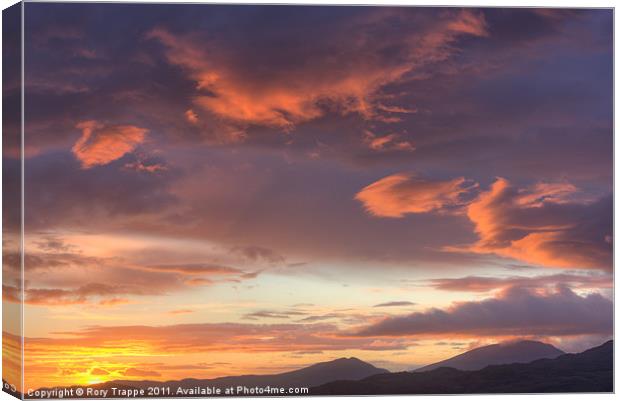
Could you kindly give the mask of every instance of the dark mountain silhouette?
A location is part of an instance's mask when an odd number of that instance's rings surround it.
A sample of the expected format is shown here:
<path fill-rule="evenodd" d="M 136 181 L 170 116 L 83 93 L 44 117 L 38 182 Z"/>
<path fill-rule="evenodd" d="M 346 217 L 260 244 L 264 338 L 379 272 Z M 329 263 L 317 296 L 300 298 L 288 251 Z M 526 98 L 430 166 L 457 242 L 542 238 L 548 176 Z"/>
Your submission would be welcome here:
<path fill-rule="evenodd" d="M 500 365 L 514 363 L 525 363 L 545 358 L 555 358 L 565 353 L 550 344 L 534 341 L 519 341 L 509 343 L 495 344 L 474 349 L 445 360 L 425 366 L 416 370 L 418 372 L 433 370 L 440 367 L 449 367 L 461 370 L 479 370 L 490 365 Z"/>
<path fill-rule="evenodd" d="M 185 379 L 178 381 L 171 381 L 165 382 L 166 386 L 189 388 L 197 386 L 219 386 L 223 387 L 230 386 L 267 386 L 313 387 L 335 380 L 358 380 L 373 375 L 390 372 L 385 369 L 381 369 L 356 358 L 340 358 L 335 360 L 315 364 L 305 368 L 279 374 L 263 375 L 249 375 L 224 377 L 213 379 Z M 147 382 L 125 381 L 111 381 L 109 384 L 121 384 L 136 388 L 143 388 L 159 384 L 162 382 Z"/>
<path fill-rule="evenodd" d="M 87 386 L 93 389 L 125 389 L 129 390 L 138 389 L 148 389 L 149 387 L 170 388 L 170 394 L 159 394 L 159 397 L 166 396 L 177 397 L 197 395 L 186 392 L 177 393 L 179 389 L 192 390 L 198 388 L 216 387 L 222 389 L 233 386 L 258 387 L 264 387 L 268 386 L 275 387 L 313 387 L 336 380 L 358 380 L 377 374 L 389 373 L 388 370 L 379 368 L 356 358 L 340 358 L 335 360 L 315 364 L 305 368 L 279 374 L 230 376 L 212 379 L 198 379 L 190 378 L 181 380 L 164 382 L 156 381 L 142 381 L 118 380 Z M 89 398 L 99 398 L 96 394 Z M 75 398 L 70 395 L 64 398 Z M 76 389 L 81 386 L 72 386 Z"/>
<path fill-rule="evenodd" d="M 310 389 L 310 395 L 364 395 L 395 394 L 455 394 L 478 393 L 539 393 L 562 392 L 613 392 L 613 341 L 609 341 L 604 344 L 578 354 L 565 354 L 553 359 L 542 359 L 531 362 L 489 366 L 477 371 L 463 371 L 445 367 L 423 372 L 409 372 L 382 374 L 355 381 L 340 380 Z"/>

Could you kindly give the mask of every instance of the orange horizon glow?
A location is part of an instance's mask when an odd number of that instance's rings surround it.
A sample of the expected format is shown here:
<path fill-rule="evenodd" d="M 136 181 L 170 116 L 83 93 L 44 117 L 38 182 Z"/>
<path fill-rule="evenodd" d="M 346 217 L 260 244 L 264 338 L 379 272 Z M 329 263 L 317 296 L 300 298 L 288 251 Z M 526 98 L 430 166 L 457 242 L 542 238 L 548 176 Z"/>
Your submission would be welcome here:
<path fill-rule="evenodd" d="M 113 380 L 172 380 L 280 373 L 343 357 L 354 357 L 389 371 L 409 371 L 488 344 L 525 339 L 541 340 L 569 352 L 582 352 L 613 337 L 614 288 L 613 283 L 613 11 L 604 9 L 559 10 L 475 8 L 176 5 L 26 2 L 24 17 L 8 23 L 7 37 L 24 38 L 23 48 L 4 46 L 9 64 L 26 61 L 6 71 L 3 99 L 11 104 L 3 121 L 3 354 L 4 380 L 28 389 L 95 384 Z"/>

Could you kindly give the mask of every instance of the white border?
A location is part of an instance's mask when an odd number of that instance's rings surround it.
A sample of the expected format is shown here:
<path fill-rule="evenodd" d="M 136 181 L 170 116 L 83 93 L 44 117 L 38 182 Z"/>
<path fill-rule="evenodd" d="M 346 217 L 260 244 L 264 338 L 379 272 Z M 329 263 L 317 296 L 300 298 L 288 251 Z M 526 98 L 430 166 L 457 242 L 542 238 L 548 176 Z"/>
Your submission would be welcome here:
<path fill-rule="evenodd" d="M 575 8 L 615 8 L 617 1 L 604 1 L 546 0 L 542 3 L 538 1 L 470 0 L 461 0 L 457 2 L 451 2 L 431 0 L 420 1 L 404 0 L 338 0 L 334 1 L 320 0 L 297 0 L 293 1 L 265 0 L 253 0 L 249 1 L 235 0 L 227 0 L 218 3 L 241 4 L 303 4 L 326 5 L 381 5 L 388 6 L 392 5 L 409 6 L 454 6 L 477 7 L 552 7 Z M 396 398 L 415 398 L 422 401 L 435 400 L 441 397 L 450 397 L 454 399 L 471 399 L 482 396 L 485 400 L 494 401 L 524 400 L 526 398 L 569 401 L 581 401 L 586 397 L 593 400 L 606 400 L 616 399 L 614 394 L 564 394 L 532 395 L 477 395 L 421 396 L 415 395 L 362 397 L 346 396 L 338 396 L 338 400 L 354 400 L 369 399 L 386 401 Z M 133 0 L 132 3 L 217 3 L 217 1 L 134 0 Z M 618 65 L 615 61 L 615 56 L 617 52 L 618 32 L 614 29 L 614 78 L 618 74 Z M 617 167 L 614 156 L 614 188 L 620 188 L 620 177 L 617 173 Z M 618 114 L 618 105 L 615 101 L 618 86 L 618 82 L 614 79 L 614 116 Z M 0 0 L 0 5 L 3 10 L 17 2 L 12 0 Z M 618 321 L 617 317 L 618 309 L 614 308 L 614 332 L 618 334 Z M 16 400 L 15 398 L 0 391 L 0 401 Z M 296 398 L 318 400 L 327 400 L 334 397 L 314 396 L 316 397 L 294 397 Z M 614 211 L 619 209 L 620 201 L 618 196 L 614 196 Z M 619 154 L 619 142 L 614 140 L 614 155 Z M 614 388 L 619 389 L 618 375 L 614 373 Z M 618 266 L 619 252 L 614 252 L 614 266 Z M 62 2 L 96 2 L 91 0 L 68 0 Z M 24 165 L 22 160 L 22 201 L 24 188 L 23 177 Z M 618 240 L 614 234 L 614 251 L 618 249 Z M 254 400 L 263 400 L 268 397 L 243 397 Z M 22 42 L 22 89 L 23 85 L 23 40 Z M 23 146 L 23 133 L 24 117 L 22 112 L 22 148 Z M 614 274 L 614 289 L 618 284 L 618 278 Z M 2 167 L 0 162 L 0 189 L 2 180 Z M 614 212 L 614 233 L 616 232 L 616 216 Z M 614 117 L 614 138 L 615 140 L 616 122 Z M 22 231 L 23 225 L 24 211 L 22 206 Z M 617 345 L 613 351 L 617 357 Z M 22 389 L 23 387 L 23 365 L 22 367 Z M 22 111 L 24 103 L 22 90 Z M 0 198 L 0 211 L 3 204 Z M 0 308 L 0 320 L 3 313 Z M 23 306 L 22 308 L 22 325 L 23 323 Z M 174 400 L 174 398 L 168 398 L 164 400 Z M 22 38 L 24 27 L 22 23 Z M 23 265 L 22 267 L 22 281 L 23 277 Z M 35 2 L 38 0 L 29 0 Z"/>

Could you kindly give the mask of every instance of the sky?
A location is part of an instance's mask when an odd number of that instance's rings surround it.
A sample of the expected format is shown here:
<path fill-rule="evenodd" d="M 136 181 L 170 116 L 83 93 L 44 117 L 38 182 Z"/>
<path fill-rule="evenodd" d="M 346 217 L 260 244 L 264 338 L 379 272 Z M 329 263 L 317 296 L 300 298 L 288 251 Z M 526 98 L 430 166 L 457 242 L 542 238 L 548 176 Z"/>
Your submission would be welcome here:
<path fill-rule="evenodd" d="M 25 313 L 25 389 L 56 385 L 89 384 L 116 379 L 163 380 L 281 372 L 336 358 L 354 356 L 392 371 L 409 370 L 482 345 L 525 338 L 545 341 L 572 353 L 597 345 L 612 337 L 612 129 L 612 10 L 181 5 L 25 3 Z M 16 305 L 20 297 L 17 220 L 4 219 L 4 303 Z M 19 173 L 19 146 L 4 142 L 4 173 Z M 19 331 L 5 325 L 4 353 L 16 350 Z M 5 121 L 5 132 L 19 136 L 19 119 Z M 18 81 L 4 95 L 19 96 Z"/>

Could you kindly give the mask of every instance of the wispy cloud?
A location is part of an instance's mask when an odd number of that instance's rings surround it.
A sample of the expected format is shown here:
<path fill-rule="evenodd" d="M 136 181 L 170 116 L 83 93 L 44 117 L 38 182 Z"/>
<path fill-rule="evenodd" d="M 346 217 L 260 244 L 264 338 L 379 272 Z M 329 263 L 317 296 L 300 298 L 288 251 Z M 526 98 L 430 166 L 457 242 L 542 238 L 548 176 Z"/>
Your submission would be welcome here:
<path fill-rule="evenodd" d="M 554 275 L 524 276 L 496 277 L 488 276 L 470 276 L 459 278 L 451 278 L 435 279 L 429 280 L 429 284 L 434 288 L 446 291 L 479 292 L 486 292 L 515 286 L 534 289 L 552 286 L 563 285 L 579 289 L 587 289 L 612 288 L 612 276 L 600 274 L 593 275 L 575 274 L 556 274 Z"/>
<path fill-rule="evenodd" d="M 374 305 L 373 307 L 395 307 L 408 306 L 412 306 L 416 305 L 415 303 L 407 301 L 394 301 L 390 302 L 387 302 Z"/>

